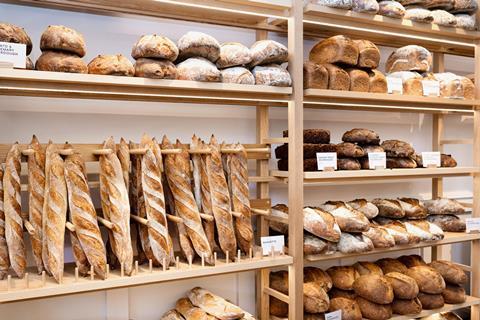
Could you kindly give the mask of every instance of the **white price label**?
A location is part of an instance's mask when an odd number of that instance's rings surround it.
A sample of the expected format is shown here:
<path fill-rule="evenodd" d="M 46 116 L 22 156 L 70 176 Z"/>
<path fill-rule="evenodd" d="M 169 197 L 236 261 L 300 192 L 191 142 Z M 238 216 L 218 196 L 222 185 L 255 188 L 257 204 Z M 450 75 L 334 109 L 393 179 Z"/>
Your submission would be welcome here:
<path fill-rule="evenodd" d="M 395 93 L 399 94 L 403 94 L 403 83 L 401 78 L 391 77 L 386 76 L 388 92 L 390 94 Z"/>
<path fill-rule="evenodd" d="M 436 97 L 440 96 L 440 86 L 439 81 L 431 80 L 424 80 L 422 81 L 423 91 L 423 95 L 426 96 L 436 96 Z"/>
<path fill-rule="evenodd" d="M 382 169 L 386 168 L 386 153 L 384 152 L 372 152 L 368 153 L 369 164 L 369 168 L 371 169 L 384 168 Z"/>
<path fill-rule="evenodd" d="M 261 243 L 263 255 L 266 256 L 271 254 L 272 250 L 276 253 L 282 253 L 284 249 L 285 243 L 285 237 L 282 235 L 278 236 L 271 236 L 261 237 Z"/>
<path fill-rule="evenodd" d="M 332 168 L 337 171 L 337 153 L 335 152 L 325 152 L 323 153 L 316 153 L 317 159 L 317 166 L 319 171 L 322 171 L 326 169 L 324 168 Z"/>
<path fill-rule="evenodd" d="M 466 218 L 466 232 L 469 233 L 476 232 L 480 232 L 480 218 Z"/>
<path fill-rule="evenodd" d="M 422 157 L 423 167 L 427 167 L 432 166 L 441 167 L 441 156 L 440 152 L 422 152 Z"/>
<path fill-rule="evenodd" d="M 325 318 L 325 320 L 341 320 L 342 318 L 342 310 L 338 310 L 333 312 L 327 313 L 324 314 Z"/>
<path fill-rule="evenodd" d="M 0 62 L 9 63 L 13 64 L 13 67 L 18 68 L 26 68 L 26 44 L 21 44 L 4 42 L 0 42 Z"/>

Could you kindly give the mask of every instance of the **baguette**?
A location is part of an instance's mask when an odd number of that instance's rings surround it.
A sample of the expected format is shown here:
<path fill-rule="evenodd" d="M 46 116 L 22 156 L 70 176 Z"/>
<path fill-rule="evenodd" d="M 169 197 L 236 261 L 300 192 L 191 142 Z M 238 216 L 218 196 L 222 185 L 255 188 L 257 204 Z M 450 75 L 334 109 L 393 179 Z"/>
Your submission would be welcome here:
<path fill-rule="evenodd" d="M 76 266 L 78 269 L 79 274 L 83 276 L 87 276 L 90 268 L 90 264 L 89 263 L 86 255 L 75 232 L 70 232 L 70 237 L 72 249 L 72 253 L 75 261 Z"/>
<path fill-rule="evenodd" d="M 3 180 L 4 176 L 4 170 L 3 165 L 0 165 L 0 280 L 4 280 L 7 275 L 10 264 L 7 245 L 5 230 L 5 218 L 3 198 L 4 196 Z"/>
<path fill-rule="evenodd" d="M 129 190 L 129 174 L 131 165 L 130 162 L 130 157 L 129 146 L 125 140 L 124 138 L 121 138 L 118 146 L 117 155 L 120 162 L 122 169 L 123 177 L 127 189 L 127 193 Z"/>
<path fill-rule="evenodd" d="M 165 260 L 165 266 L 169 266 L 171 262 L 170 259 L 173 254 L 173 245 L 168 233 L 168 226 L 166 214 L 165 203 L 162 181 L 163 162 L 160 148 L 154 139 L 144 135 L 141 142 L 141 148 L 146 148 L 146 153 L 142 158 L 141 165 L 142 169 L 141 176 L 141 181 L 145 203 L 146 215 L 151 225 L 148 229 L 148 237 L 152 252 L 158 262 L 162 264 Z"/>
<path fill-rule="evenodd" d="M 166 177 L 174 198 L 175 206 L 178 216 L 182 218 L 188 235 L 196 252 L 199 256 L 203 256 L 206 260 L 211 262 L 212 254 L 212 250 L 209 243 L 202 225 L 200 214 L 191 189 L 191 177 L 190 158 L 186 147 L 177 140 L 175 148 L 182 149 L 181 154 L 165 155 L 165 167 Z M 162 148 L 167 149 L 172 149 L 173 147 L 167 137 L 163 137 Z"/>
<path fill-rule="evenodd" d="M 45 151 L 40 144 L 36 136 L 34 135 L 28 149 L 34 150 L 33 155 L 28 155 L 29 206 L 29 221 L 32 225 L 35 231 L 35 232 L 31 237 L 32 250 L 38 273 L 41 274 L 43 270 L 42 249 L 42 215 L 45 191 Z"/>
<path fill-rule="evenodd" d="M 20 175 L 21 167 L 20 163 L 21 155 L 18 143 L 14 143 L 8 153 L 6 159 L 6 164 L 4 178 L 4 202 L 5 224 L 5 233 L 9 257 L 11 265 L 17 276 L 21 278 L 24 276 L 26 268 L 26 252 L 23 237 L 23 222 L 21 212 L 21 192 Z"/>
<path fill-rule="evenodd" d="M 215 317 L 210 315 L 201 309 L 193 305 L 188 298 L 182 298 L 176 301 L 175 309 L 186 319 L 184 320 L 214 320 L 217 318 Z"/>
<path fill-rule="evenodd" d="M 102 238 L 98 224 L 96 211 L 90 195 L 85 167 L 85 163 L 82 157 L 78 152 L 65 158 L 65 177 L 67 186 L 70 216 L 72 223 L 75 227 L 75 233 L 71 233 L 72 246 L 75 250 L 75 246 L 78 241 L 79 247 L 76 255 L 78 263 L 83 261 L 82 252 L 84 256 L 88 261 L 88 263 L 83 262 L 82 265 L 86 266 L 90 265 L 94 267 L 95 273 L 104 279 L 106 275 L 106 250 Z"/>
<path fill-rule="evenodd" d="M 248 253 L 253 247 L 253 231 L 249 196 L 248 175 L 248 170 L 247 155 L 245 149 L 240 143 L 236 145 L 229 146 L 225 146 L 241 150 L 241 152 L 232 154 L 226 154 L 224 157 L 226 164 L 225 168 L 227 175 L 231 197 L 233 211 L 242 213 L 241 217 L 235 218 L 235 229 L 237 241 L 240 248 L 243 252 Z"/>
<path fill-rule="evenodd" d="M 46 199 L 49 187 L 50 161 L 52 152 L 55 152 L 56 148 L 50 140 L 45 151 L 45 180 L 44 195 L 44 199 L 42 211 L 42 235 L 46 235 L 46 223 L 47 219 L 46 215 L 47 207 Z M 43 266 L 46 272 L 50 275 L 52 275 L 48 267 L 48 252 L 47 241 L 46 236 L 42 236 L 42 256 Z"/>
<path fill-rule="evenodd" d="M 241 319 L 244 315 L 243 310 L 222 298 L 206 290 L 199 287 L 195 287 L 188 293 L 188 297 L 193 305 L 200 308 L 207 313 L 221 320 L 230 320 Z"/>
<path fill-rule="evenodd" d="M 116 147 L 112 136 L 103 143 L 103 148 L 113 150 L 113 154 L 103 155 L 100 156 L 100 191 L 102 210 L 105 218 L 111 222 L 115 226 L 109 232 L 112 248 L 121 265 L 123 265 L 126 274 L 131 275 L 133 268 L 133 250 L 130 235 L 130 207 L 128 199 L 128 195 L 123 178 L 123 174 L 121 165 L 116 153 Z"/>

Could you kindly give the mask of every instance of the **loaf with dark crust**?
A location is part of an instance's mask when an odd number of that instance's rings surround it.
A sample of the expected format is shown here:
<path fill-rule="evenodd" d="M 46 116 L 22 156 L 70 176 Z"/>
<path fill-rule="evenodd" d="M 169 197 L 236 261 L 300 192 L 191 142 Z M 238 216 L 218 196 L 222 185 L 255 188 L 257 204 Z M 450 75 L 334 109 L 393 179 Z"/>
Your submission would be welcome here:
<path fill-rule="evenodd" d="M 175 65 L 171 61 L 167 60 L 162 60 L 146 58 L 140 58 L 136 60 L 134 68 L 134 74 L 136 77 L 140 77 L 156 79 L 177 79 L 177 69 Z"/>
<path fill-rule="evenodd" d="M 369 92 L 369 88 L 370 78 L 367 72 L 363 70 L 359 69 L 348 68 L 346 70 L 348 73 L 350 80 L 350 91 L 363 92 Z"/>
<path fill-rule="evenodd" d="M 321 144 L 305 143 L 303 146 L 304 159 L 316 159 L 316 153 L 321 152 L 337 152 L 337 145 L 333 144 Z M 278 159 L 288 159 L 288 144 L 284 144 L 275 148 L 275 157 Z"/>
<path fill-rule="evenodd" d="M 315 63 L 310 61 L 306 61 L 303 66 L 304 88 L 306 89 L 310 88 L 315 89 L 327 89 L 329 81 L 329 75 L 327 70 L 324 65 Z"/>
<path fill-rule="evenodd" d="M 0 42 L 4 42 L 24 44 L 26 45 L 26 54 L 29 55 L 32 50 L 32 42 L 30 38 L 24 29 L 24 28 L 9 23 L 5 23 L 1 22 L 0 25 Z"/>
<path fill-rule="evenodd" d="M 99 55 L 91 61 L 88 65 L 88 73 L 93 74 L 107 75 L 122 76 L 133 76 L 135 72 L 133 64 L 124 56 L 120 54 L 115 55 Z"/>
<path fill-rule="evenodd" d="M 368 129 L 359 128 L 355 128 L 353 129 L 348 131 L 344 133 L 342 137 L 342 141 L 347 142 L 356 143 L 362 145 L 377 145 L 380 143 L 380 139 L 378 134 L 372 130 Z"/>
<path fill-rule="evenodd" d="M 73 29 L 64 26 L 58 25 L 50 25 L 43 33 L 40 40 L 40 48 L 42 51 L 55 50 L 65 52 L 72 53 L 80 57 L 85 56 L 86 52 L 86 47 L 84 39 L 82 34 Z"/>
<path fill-rule="evenodd" d="M 65 72 L 68 73 L 88 73 L 88 68 L 81 58 L 76 55 L 70 53 L 66 53 L 57 51 L 44 51 L 40 57 L 36 60 L 35 69 L 41 71 Z"/>
<path fill-rule="evenodd" d="M 303 132 L 303 139 L 305 144 L 309 143 L 310 144 L 329 144 L 330 142 L 330 131 L 325 129 L 304 129 Z M 286 131 L 283 131 L 283 137 L 288 137 L 288 130 L 284 130 Z"/>

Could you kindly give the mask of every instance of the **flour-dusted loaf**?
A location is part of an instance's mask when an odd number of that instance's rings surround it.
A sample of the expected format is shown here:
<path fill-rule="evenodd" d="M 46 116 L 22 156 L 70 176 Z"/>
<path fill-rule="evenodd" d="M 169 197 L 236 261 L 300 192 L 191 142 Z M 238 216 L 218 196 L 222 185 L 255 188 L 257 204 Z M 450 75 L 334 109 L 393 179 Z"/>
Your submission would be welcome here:
<path fill-rule="evenodd" d="M 131 55 L 134 59 L 147 58 L 160 59 L 164 60 L 168 60 L 172 62 L 176 60 L 178 56 L 179 51 L 175 43 L 166 37 L 154 34 L 152 35 L 143 35 L 134 45 L 132 49 Z"/>
<path fill-rule="evenodd" d="M 80 57 L 85 56 L 86 52 L 86 47 L 84 39 L 82 34 L 73 29 L 64 26 L 58 25 L 50 25 L 42 34 L 40 41 L 40 49 L 43 51 L 51 50 L 55 50 L 72 53 Z"/>
<path fill-rule="evenodd" d="M 5 226 L 4 198 L 4 189 L 3 185 L 4 173 L 4 169 L 3 165 L 0 165 L 0 281 L 6 278 L 10 264 L 7 243 L 6 239 Z"/>
<path fill-rule="evenodd" d="M 397 260 L 392 258 L 383 258 L 375 262 L 382 270 L 385 275 L 389 274 L 391 272 L 396 272 L 404 274 L 408 269 L 404 264 Z"/>
<path fill-rule="evenodd" d="M 23 236 L 23 222 L 21 208 L 21 184 L 20 180 L 21 168 L 21 155 L 18 143 L 14 143 L 11 147 L 7 154 L 5 165 L 5 172 L 3 178 L 3 199 L 5 219 L 5 236 L 8 249 L 8 254 L 11 266 L 15 273 L 19 278 L 23 278 L 26 270 L 26 254 Z"/>
<path fill-rule="evenodd" d="M 376 93 L 387 93 L 388 91 L 387 81 L 385 75 L 381 72 L 379 70 L 373 69 L 368 71 L 369 77 L 369 92 Z"/>
<path fill-rule="evenodd" d="M 406 11 L 403 5 L 400 3 L 396 1 L 386 0 L 379 2 L 379 10 L 378 14 L 389 17 L 393 18 L 397 18 L 400 19 L 404 17 Z"/>
<path fill-rule="evenodd" d="M 374 246 L 372 242 L 369 238 L 362 234 L 358 234 L 352 233 L 342 232 L 339 241 L 337 245 L 338 251 L 345 253 L 356 253 L 367 252 L 373 250 Z"/>
<path fill-rule="evenodd" d="M 341 231 L 333 215 L 326 211 L 322 210 L 318 208 L 311 208 L 307 207 L 303 209 L 304 223 L 304 229 L 314 235 L 328 241 L 337 242 L 340 240 Z"/>
<path fill-rule="evenodd" d="M 381 217 L 392 218 L 397 219 L 402 218 L 405 216 L 405 212 L 402 207 L 399 201 L 390 199 L 377 199 L 379 198 L 372 200 L 372 203 L 377 207 L 379 211 L 378 216 Z"/>
<path fill-rule="evenodd" d="M 417 296 L 419 292 L 419 288 L 417 282 L 412 278 L 408 276 L 398 272 L 390 272 L 385 275 L 386 280 L 389 282 L 393 289 L 395 299 L 413 299 Z"/>
<path fill-rule="evenodd" d="M 201 81 L 204 82 L 221 82 L 221 74 L 214 63 L 204 58 L 198 57 L 194 57 L 186 60 L 182 62 L 177 65 L 177 78 L 180 80 Z"/>
<path fill-rule="evenodd" d="M 449 11 L 454 8 L 454 0 L 425 0 L 423 4 L 422 3 L 422 7 L 432 10 L 437 9 Z"/>
<path fill-rule="evenodd" d="M 374 69 L 379 66 L 380 58 L 380 52 L 377 46 L 372 42 L 368 40 L 353 40 L 359 51 L 359 56 L 358 60 L 357 67 L 364 68 Z"/>
<path fill-rule="evenodd" d="M 223 43 L 220 48 L 220 55 L 217 61 L 216 60 L 217 67 L 221 69 L 238 66 L 244 66 L 249 64 L 252 59 L 252 55 L 249 48 L 240 43 L 236 42 L 230 42 L 226 43 Z"/>
<path fill-rule="evenodd" d="M 385 151 L 388 157 L 396 157 L 400 158 L 404 157 L 408 157 L 412 156 L 415 152 L 415 151 L 410 143 L 404 141 L 398 140 L 384 140 L 381 145 L 382 147 Z"/>
<path fill-rule="evenodd" d="M 254 43 L 250 48 L 251 58 L 251 62 L 247 65 L 251 68 L 259 65 L 274 64 L 280 64 L 284 63 L 288 61 L 288 48 L 282 44 L 278 42 L 271 40 L 261 40 Z"/>
<path fill-rule="evenodd" d="M 136 77 L 140 77 L 158 79 L 177 79 L 177 71 L 176 67 L 172 62 L 168 60 L 164 60 L 145 58 L 138 58 L 134 66 L 134 74 Z"/>
<path fill-rule="evenodd" d="M 428 200 L 422 201 L 427 210 L 429 215 L 434 215 L 455 214 L 461 214 L 465 213 L 465 209 L 461 203 L 454 199 L 440 198 L 441 199 Z"/>
<path fill-rule="evenodd" d="M 430 294 L 422 292 L 420 292 L 418 296 L 418 298 L 420 301 L 424 310 L 431 310 L 441 308 L 444 306 L 445 302 L 443 297 L 442 294 Z"/>
<path fill-rule="evenodd" d="M 428 266 L 416 266 L 408 269 L 405 274 L 410 277 L 414 279 L 417 283 L 420 291 L 425 293 L 432 294 L 440 294 L 445 288 L 445 282 L 440 272 L 433 268 Z"/>
<path fill-rule="evenodd" d="M 315 0 L 312 2 L 318 4 L 323 5 L 329 7 L 344 9 L 348 9 L 346 10 L 352 9 L 352 0 Z"/>
<path fill-rule="evenodd" d="M 453 284 L 457 284 L 459 285 L 467 283 L 467 276 L 462 268 L 461 268 L 456 264 L 449 261 L 443 260 L 437 260 L 432 262 L 428 265 L 438 271 L 442 276 L 446 282 Z"/>
<path fill-rule="evenodd" d="M 350 88 L 350 77 L 347 71 L 333 64 L 324 63 L 323 65 L 326 69 L 328 73 L 328 89 L 333 90 L 339 90 L 348 91 Z"/>
<path fill-rule="evenodd" d="M 200 32 L 193 31 L 189 31 L 178 40 L 177 46 L 179 50 L 178 61 L 182 61 L 194 57 L 202 57 L 212 62 L 216 62 L 220 55 L 220 43 L 213 37 L 207 34 Z"/>
<path fill-rule="evenodd" d="M 323 40 L 314 45 L 309 54 L 309 59 L 316 63 L 342 63 L 353 66 L 357 65 L 359 56 L 359 49 L 355 42 L 349 38 L 345 36 L 341 35 L 337 35 Z"/>
<path fill-rule="evenodd" d="M 243 67 L 232 67 L 221 70 L 221 72 L 222 82 L 227 83 L 234 83 L 239 84 L 254 85 L 255 83 L 255 78 L 251 72 L 247 69 Z"/>
<path fill-rule="evenodd" d="M 456 20 L 456 27 L 461 28 L 468 30 L 475 30 L 476 28 L 476 16 L 474 15 L 466 14 L 460 13 L 462 14 L 455 14 Z"/>
<path fill-rule="evenodd" d="M 329 74 L 327 70 L 324 65 L 319 64 L 309 61 L 305 61 L 303 67 L 303 78 L 304 88 L 321 89 L 327 89 L 329 81 Z"/>
<path fill-rule="evenodd" d="M 303 143 L 303 155 L 304 159 L 316 159 L 316 153 L 321 152 L 337 152 L 337 145 L 331 144 L 321 144 L 307 143 Z M 284 144 L 275 148 L 275 157 L 278 159 L 288 159 L 288 144 Z"/>
<path fill-rule="evenodd" d="M 432 11 L 431 11 L 433 18 L 434 18 L 433 23 L 443 26 L 451 27 L 455 27 L 457 23 L 456 21 L 456 17 L 452 14 L 444 10 L 434 10 Z"/>
<path fill-rule="evenodd" d="M 384 228 L 380 226 L 375 225 L 371 224 L 369 229 L 365 232 L 362 233 L 371 240 L 375 248 L 389 248 L 395 246 L 395 240 L 393 236 L 389 234 L 387 230 Z"/>
<path fill-rule="evenodd" d="M 429 71 L 432 65 L 432 54 L 426 49 L 420 46 L 414 45 L 409 45 L 396 49 L 388 58 L 386 64 L 386 71 L 390 73 L 398 71 L 414 71 L 425 72 Z"/>
<path fill-rule="evenodd" d="M 411 20 L 415 22 L 426 23 L 430 23 L 434 21 L 434 18 L 431 11 L 430 10 L 415 6 L 408 6 L 405 13 L 404 18 L 407 19 Z"/>
<path fill-rule="evenodd" d="M 348 74 L 350 79 L 350 85 L 349 90 L 351 91 L 362 92 L 369 92 L 370 77 L 366 71 L 359 69 L 355 69 L 349 68 L 345 70 L 349 73 Z"/>
<path fill-rule="evenodd" d="M 478 9 L 478 5 L 477 1 L 473 0 L 455 0 L 454 3 L 454 8 L 449 12 L 456 13 L 466 13 L 471 14 L 475 13 Z"/>
<path fill-rule="evenodd" d="M 444 232 L 465 232 L 466 228 L 466 223 L 459 218 L 458 216 L 452 215 L 431 215 L 427 217 L 427 221 L 428 221 L 435 224 L 441 228 Z"/>
<path fill-rule="evenodd" d="M 255 79 L 255 84 L 258 85 L 276 86 L 283 87 L 288 87 L 292 85 L 292 82 L 290 74 L 286 69 L 279 65 L 273 64 L 259 66 L 253 67 L 252 73 Z"/>
<path fill-rule="evenodd" d="M 122 76 L 133 76 L 135 72 L 133 64 L 124 56 L 120 54 L 115 55 L 99 55 L 92 60 L 88 65 L 88 73 L 93 74 L 107 75 Z"/>
<path fill-rule="evenodd" d="M 369 300 L 370 301 L 379 304 L 388 304 L 392 302 L 394 298 L 394 294 L 392 286 L 387 280 L 384 276 L 376 274 L 370 274 L 366 275 L 362 275 L 356 279 L 353 284 L 353 288 L 357 296 L 359 296 Z"/>
<path fill-rule="evenodd" d="M 347 205 L 343 202 L 339 201 L 329 201 L 319 207 L 321 209 L 331 213 L 334 217 L 342 232 L 363 232 L 369 230 L 369 221 L 364 214 L 358 211 Z"/>
<path fill-rule="evenodd" d="M 380 142 L 379 134 L 372 130 L 368 129 L 359 128 L 355 128 L 353 129 L 348 131 L 344 133 L 342 137 L 342 141 L 347 142 L 356 143 L 360 145 L 378 145 Z"/>
<path fill-rule="evenodd" d="M 303 132 L 303 139 L 304 143 L 317 144 L 326 144 L 330 143 L 330 131 L 325 129 L 304 129 Z M 283 132 L 283 136 L 284 138 L 288 137 L 288 130 L 284 130 Z"/>
<path fill-rule="evenodd" d="M 338 297 L 330 300 L 329 312 L 340 310 L 342 315 L 342 319 L 347 320 L 361 320 L 362 316 L 360 308 L 355 300 L 350 299 L 342 297 Z"/>
<path fill-rule="evenodd" d="M 369 219 L 372 219 L 378 215 L 378 209 L 374 204 L 370 202 L 365 199 L 356 199 L 351 201 L 347 202 L 348 205 L 361 212 Z"/>
<path fill-rule="evenodd" d="M 187 320 L 195 320 L 199 319 L 204 320 L 213 320 L 218 319 L 214 316 L 210 315 L 201 309 L 193 305 L 191 301 L 187 298 L 180 298 L 182 299 L 177 300 L 175 307 L 176 311 L 177 311 Z"/>
<path fill-rule="evenodd" d="M 352 0 L 352 10 L 356 12 L 360 12 L 364 13 L 375 14 L 379 11 L 379 6 L 377 1 L 375 0 Z"/>
<path fill-rule="evenodd" d="M 414 299 L 395 299 L 392 304 L 392 309 L 393 313 L 400 315 L 414 315 L 419 314 L 422 310 L 422 305 L 420 301 L 417 297 L 412 298 Z"/>
<path fill-rule="evenodd" d="M 328 248 L 328 243 L 324 240 L 319 238 L 312 235 L 307 232 L 304 232 L 304 240 L 303 249 L 304 255 L 313 255 L 322 254 L 326 252 Z M 270 229 L 274 230 L 272 227 L 270 224 Z M 286 226 L 288 227 L 288 225 L 284 225 Z M 288 228 L 287 230 L 288 233 Z"/>
<path fill-rule="evenodd" d="M 391 72 L 393 73 L 388 74 L 388 77 L 398 78 L 402 79 L 403 90 L 403 94 L 406 95 L 423 96 L 423 91 L 422 76 L 416 72 L 404 71 Z"/>
<path fill-rule="evenodd" d="M 103 148 L 108 149 L 112 149 L 113 153 L 105 155 L 101 155 L 99 160 L 100 168 L 100 192 L 103 215 L 108 220 L 115 225 L 113 229 L 109 231 L 109 237 L 115 254 L 121 265 L 123 265 L 125 273 L 129 275 L 133 272 L 133 251 L 130 234 L 130 206 L 126 187 L 123 176 L 121 164 L 116 154 L 116 146 L 113 137 L 109 137 L 103 144 Z"/>
<path fill-rule="evenodd" d="M 366 299 L 361 297 L 356 297 L 355 301 L 359 305 L 363 318 L 374 320 L 386 320 L 392 317 L 392 309 L 390 304 L 381 305 L 383 304 L 377 304 Z"/>
<path fill-rule="evenodd" d="M 333 283 L 333 287 L 343 290 L 353 290 L 353 286 L 356 279 L 360 276 L 358 272 L 354 267 L 350 266 L 335 266 L 325 270 L 331 278 Z"/>
<path fill-rule="evenodd" d="M 396 201 L 398 201 L 405 213 L 405 218 L 410 219 L 422 219 L 428 216 L 427 211 L 423 205 L 418 199 L 410 198 L 400 198 Z"/>
<path fill-rule="evenodd" d="M 343 142 L 341 143 L 340 143 L 335 146 L 336 148 L 337 156 L 341 158 L 346 157 L 358 158 L 361 157 L 365 156 L 365 153 L 362 147 L 350 142 Z"/>
<path fill-rule="evenodd" d="M 219 296 L 199 287 L 196 287 L 189 291 L 187 295 L 190 300 L 194 306 L 198 307 L 210 315 L 214 316 L 218 319 L 223 320 L 228 320 L 239 319 L 243 318 L 244 314 L 243 310 L 237 306 L 236 306 Z"/>
<path fill-rule="evenodd" d="M 394 221 L 392 220 L 391 222 L 383 224 L 382 226 L 388 233 L 394 237 L 396 245 L 397 244 L 406 244 L 417 243 L 421 240 L 407 232 L 405 225 L 399 221 Z M 375 222 L 379 222 L 378 218 Z"/>
<path fill-rule="evenodd" d="M 35 70 L 46 71 L 60 72 L 75 73 L 88 73 L 88 68 L 81 58 L 74 54 L 54 51 L 44 51 L 41 55 L 37 60 L 35 66 Z"/>
<path fill-rule="evenodd" d="M 26 32 L 24 28 L 17 26 L 13 24 L 1 22 L 0 25 L 0 42 L 4 42 L 24 44 L 26 45 L 26 54 L 29 55 L 32 50 L 32 42 L 30 38 Z"/>
<path fill-rule="evenodd" d="M 424 219 L 420 219 L 422 220 L 410 220 L 409 223 L 414 225 L 418 227 L 431 234 L 430 238 L 427 240 L 433 240 L 433 241 L 437 240 L 441 240 L 445 237 L 443 230 L 435 224 L 431 223 Z"/>

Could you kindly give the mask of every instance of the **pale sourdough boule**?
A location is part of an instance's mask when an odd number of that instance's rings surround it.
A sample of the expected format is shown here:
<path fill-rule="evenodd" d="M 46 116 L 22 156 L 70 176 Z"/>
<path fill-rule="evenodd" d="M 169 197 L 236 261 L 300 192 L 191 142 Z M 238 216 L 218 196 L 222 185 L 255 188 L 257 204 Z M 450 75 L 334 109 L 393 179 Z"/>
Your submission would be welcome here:
<path fill-rule="evenodd" d="M 176 60 L 179 54 L 179 51 L 175 43 L 168 38 L 154 34 L 155 35 L 143 35 L 135 44 L 132 49 L 132 53 L 131 54 L 134 59 L 147 58 L 159 59 L 172 61 L 172 62 Z"/>
<path fill-rule="evenodd" d="M 140 77 L 156 79 L 177 79 L 177 71 L 176 67 L 172 62 L 168 60 L 164 60 L 144 58 L 137 59 L 134 67 L 135 69 L 135 76 Z"/>
<path fill-rule="evenodd" d="M 189 58 L 196 57 L 202 57 L 212 62 L 216 62 L 220 55 L 220 45 L 218 41 L 213 37 L 207 34 L 201 32 L 189 31 L 178 40 L 177 44 L 179 52 L 178 61 L 183 61 Z"/>
<path fill-rule="evenodd" d="M 177 78 L 180 80 L 201 81 L 204 82 L 221 82 L 221 74 L 214 63 L 204 58 L 198 57 L 195 58 L 190 58 L 182 62 L 177 65 Z"/>
<path fill-rule="evenodd" d="M 220 55 L 217 61 L 216 60 L 217 67 L 221 69 L 225 68 L 238 66 L 242 66 L 246 65 L 250 63 L 252 59 L 252 55 L 249 48 L 240 43 L 234 42 L 229 42 L 227 43 L 223 43 L 220 48 Z"/>
<path fill-rule="evenodd" d="M 251 55 L 252 59 L 248 66 L 252 68 L 259 65 L 274 64 L 281 64 L 288 61 L 288 48 L 282 44 L 278 42 L 271 40 L 261 40 L 254 43 L 250 48 Z"/>

